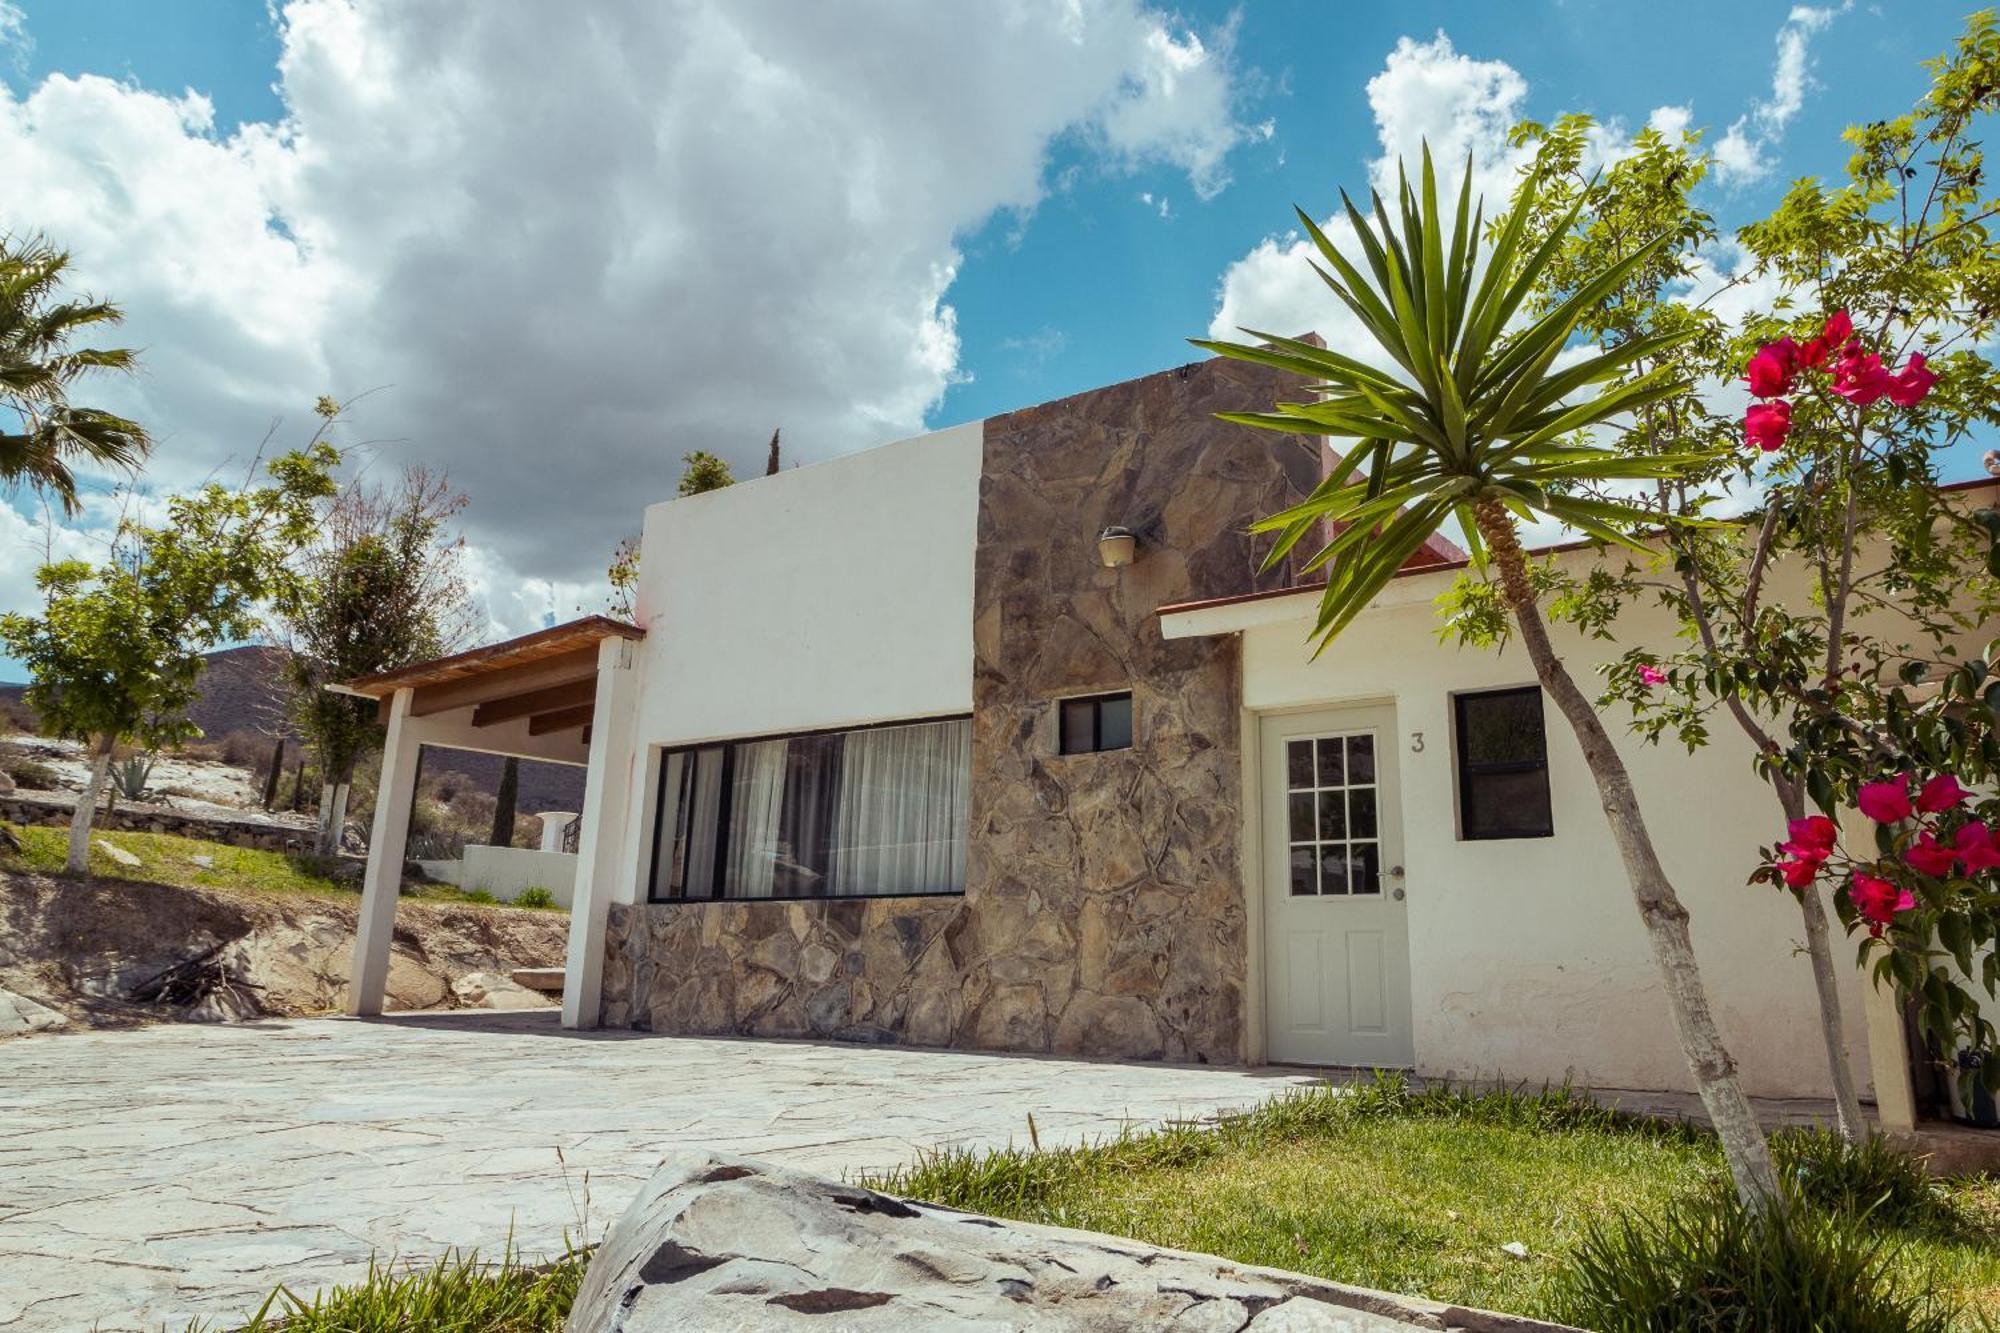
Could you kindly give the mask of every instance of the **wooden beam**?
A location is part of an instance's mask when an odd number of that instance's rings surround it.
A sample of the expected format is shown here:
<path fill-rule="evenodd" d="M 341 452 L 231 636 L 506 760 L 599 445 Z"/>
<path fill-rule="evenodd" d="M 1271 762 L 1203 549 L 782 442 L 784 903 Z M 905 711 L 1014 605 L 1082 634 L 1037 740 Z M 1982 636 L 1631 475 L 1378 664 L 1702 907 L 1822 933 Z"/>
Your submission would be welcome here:
<path fill-rule="evenodd" d="M 595 699 L 596 682 L 594 678 L 549 687 L 477 705 L 471 722 L 474 727 L 484 727 L 539 713 L 588 704 Z"/>
<path fill-rule="evenodd" d="M 598 650 L 594 645 L 516 666 L 469 674 L 460 678 L 416 688 L 409 715 L 420 717 L 501 699 L 539 689 L 596 677 Z"/>
<path fill-rule="evenodd" d="M 529 719 L 528 731 L 532 737 L 589 725 L 594 713 L 594 704 L 536 714 Z"/>

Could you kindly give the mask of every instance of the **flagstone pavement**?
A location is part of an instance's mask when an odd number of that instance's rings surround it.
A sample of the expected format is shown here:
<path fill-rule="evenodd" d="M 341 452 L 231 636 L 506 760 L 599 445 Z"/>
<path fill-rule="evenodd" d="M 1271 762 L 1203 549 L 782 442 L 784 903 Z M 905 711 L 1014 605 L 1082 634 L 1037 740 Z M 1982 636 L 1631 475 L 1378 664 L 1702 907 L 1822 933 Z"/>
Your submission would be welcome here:
<path fill-rule="evenodd" d="M 1121 1127 L 1244 1108 L 1309 1077 L 1304 1071 L 1128 1064 L 903 1048 L 563 1032 L 550 1012 L 480 1012 L 373 1019 L 276 1020 L 238 1026 L 165 1025 L 126 1031 L 40 1036 L 0 1043 L 0 1330 L 185 1330 L 191 1319 L 240 1320 L 280 1281 L 303 1293 L 363 1275 L 371 1257 L 432 1258 L 453 1247 L 496 1253 L 511 1239 L 531 1256 L 562 1248 L 564 1234 L 597 1240 L 666 1153 L 693 1144 L 839 1175 L 906 1162 L 921 1148 L 1026 1142 L 1030 1114 L 1044 1146 L 1117 1134 Z"/>

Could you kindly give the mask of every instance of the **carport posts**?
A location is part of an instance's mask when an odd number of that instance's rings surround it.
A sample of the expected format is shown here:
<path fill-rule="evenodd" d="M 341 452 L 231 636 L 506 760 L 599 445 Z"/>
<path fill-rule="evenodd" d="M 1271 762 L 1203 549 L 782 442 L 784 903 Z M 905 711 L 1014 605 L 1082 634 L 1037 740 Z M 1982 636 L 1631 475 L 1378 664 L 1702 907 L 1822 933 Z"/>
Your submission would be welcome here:
<path fill-rule="evenodd" d="M 345 1005 L 346 1013 L 356 1016 L 376 1016 L 382 1013 L 421 743 L 409 716 L 414 690 L 407 687 L 396 689 L 392 699 L 357 928 L 355 950 Z"/>
<path fill-rule="evenodd" d="M 604 951 L 609 905 L 618 888 L 619 860 L 633 780 L 633 733 L 636 714 L 636 645 L 627 638 L 607 637 L 599 642 L 598 673 L 589 738 L 589 752 L 566 963 L 561 1022 L 565 1028 L 594 1028 L 599 1025 Z"/>

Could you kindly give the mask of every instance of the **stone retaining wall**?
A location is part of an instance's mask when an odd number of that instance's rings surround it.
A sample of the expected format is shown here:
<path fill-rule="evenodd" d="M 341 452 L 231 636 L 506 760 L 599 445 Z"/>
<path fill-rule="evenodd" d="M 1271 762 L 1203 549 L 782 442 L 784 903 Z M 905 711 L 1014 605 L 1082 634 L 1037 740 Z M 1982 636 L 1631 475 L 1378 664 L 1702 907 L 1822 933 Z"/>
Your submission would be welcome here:
<path fill-rule="evenodd" d="M 100 811 L 93 823 L 94 830 L 162 833 L 262 850 L 309 850 L 314 831 L 308 826 L 294 826 L 250 817 L 238 818 L 198 815 L 159 806 L 120 802 L 110 814 Z M 66 794 L 17 791 L 0 795 L 0 822 L 67 828 L 72 818 L 76 799 Z"/>

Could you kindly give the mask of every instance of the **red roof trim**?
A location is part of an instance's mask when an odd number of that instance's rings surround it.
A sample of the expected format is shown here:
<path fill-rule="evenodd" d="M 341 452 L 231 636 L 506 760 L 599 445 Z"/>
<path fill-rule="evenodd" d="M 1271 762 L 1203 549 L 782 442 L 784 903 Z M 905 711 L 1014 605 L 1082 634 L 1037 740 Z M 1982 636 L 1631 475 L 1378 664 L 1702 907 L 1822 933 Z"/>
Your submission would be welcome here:
<path fill-rule="evenodd" d="M 1164 616 L 1323 591 L 1324 583 L 1320 582 L 1166 605 L 1157 608 L 1156 614 Z M 1413 561 L 1397 571 L 1394 578 L 1466 568 L 1470 562 L 1468 556 L 1461 555 L 1454 559 L 1423 563 Z M 1600 544 L 1590 538 L 1527 549 L 1526 554 L 1533 556 L 1563 553 L 1585 549 Z M 1937 489 L 1944 493 L 1958 493 L 1985 487 L 2000 488 L 2000 478 L 1986 477 L 1942 485 Z"/>

